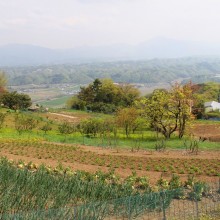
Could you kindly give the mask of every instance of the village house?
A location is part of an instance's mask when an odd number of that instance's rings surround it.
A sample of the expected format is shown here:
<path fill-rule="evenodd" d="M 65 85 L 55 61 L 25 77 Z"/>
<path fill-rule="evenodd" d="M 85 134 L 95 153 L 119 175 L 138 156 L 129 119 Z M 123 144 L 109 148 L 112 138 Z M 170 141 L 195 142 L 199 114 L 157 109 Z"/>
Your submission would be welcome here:
<path fill-rule="evenodd" d="M 211 102 L 206 102 L 204 103 L 205 111 L 206 112 L 214 111 L 218 110 L 220 113 L 220 103 L 215 101 L 209 101 Z"/>

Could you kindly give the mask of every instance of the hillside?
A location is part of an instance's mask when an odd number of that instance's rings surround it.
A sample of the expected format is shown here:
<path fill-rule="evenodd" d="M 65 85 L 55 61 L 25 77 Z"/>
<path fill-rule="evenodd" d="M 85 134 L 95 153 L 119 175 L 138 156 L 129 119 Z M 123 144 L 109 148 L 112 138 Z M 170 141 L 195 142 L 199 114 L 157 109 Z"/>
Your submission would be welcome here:
<path fill-rule="evenodd" d="M 209 83 L 205 83 L 196 85 L 197 89 L 196 94 L 200 96 L 201 97 L 203 97 L 204 101 L 216 101 L 218 102 L 220 98 L 220 83 L 215 83 L 211 82 Z"/>
<path fill-rule="evenodd" d="M 84 84 L 92 82 L 96 78 L 111 78 L 114 82 L 133 83 L 169 83 L 179 79 L 187 81 L 191 80 L 195 83 L 201 83 L 209 81 L 213 81 L 220 82 L 219 72 L 220 74 L 220 58 L 189 58 L 173 59 L 157 59 L 133 61 L 101 62 L 97 62 L 81 64 L 68 64 L 46 65 L 33 66 L 11 67 L 0 68 L 5 71 L 7 75 L 9 85 L 42 84 L 50 84 L 67 83 Z"/>

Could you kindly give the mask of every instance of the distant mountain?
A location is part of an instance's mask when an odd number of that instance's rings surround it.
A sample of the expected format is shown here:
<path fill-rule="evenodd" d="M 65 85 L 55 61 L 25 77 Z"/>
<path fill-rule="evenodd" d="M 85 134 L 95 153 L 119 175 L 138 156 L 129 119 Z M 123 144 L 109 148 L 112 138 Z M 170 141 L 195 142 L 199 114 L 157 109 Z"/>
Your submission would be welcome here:
<path fill-rule="evenodd" d="M 115 82 L 147 84 L 163 83 L 167 83 L 169 84 L 177 80 L 183 82 L 187 82 L 190 80 L 195 83 L 201 83 L 211 81 L 220 82 L 220 57 L 214 57 L 210 58 L 202 57 L 185 57 L 187 58 L 165 59 L 159 59 L 128 61 L 98 62 L 79 64 L 67 64 L 22 66 L 0 67 L 6 73 L 8 81 L 8 85 L 20 85 L 33 84 L 37 85 L 44 84 L 59 84 L 63 83 L 86 84 L 91 82 L 97 78 L 110 78 Z"/>
<path fill-rule="evenodd" d="M 176 58 L 194 56 L 207 56 L 220 55 L 220 45 L 212 45 L 208 44 L 174 40 L 165 38 L 155 38 L 146 42 L 133 46 L 125 44 L 118 44 L 106 46 L 99 46 L 93 47 L 87 46 L 70 49 L 51 49 L 38 46 L 28 45 L 13 44 L 2 46 L 0 48 L 0 66 L 12 66 L 31 65 L 52 64 L 73 63 L 77 63 L 97 61 L 106 61 L 129 60 L 145 59 L 160 58 Z"/>

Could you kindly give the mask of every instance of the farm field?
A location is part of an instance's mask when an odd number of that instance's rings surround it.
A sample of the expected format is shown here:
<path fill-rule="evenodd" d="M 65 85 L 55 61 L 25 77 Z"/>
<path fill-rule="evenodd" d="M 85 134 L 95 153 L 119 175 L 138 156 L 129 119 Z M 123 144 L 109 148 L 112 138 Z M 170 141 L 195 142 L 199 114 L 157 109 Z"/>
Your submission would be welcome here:
<path fill-rule="evenodd" d="M 98 135 L 94 137 L 83 135 L 78 131 L 67 135 L 61 134 L 58 128 L 60 124 L 66 122 L 76 124 L 85 119 L 94 118 L 111 118 L 112 116 L 101 114 L 76 111 L 57 110 L 52 112 L 42 113 L 32 113 L 24 112 L 25 116 L 30 116 L 39 121 L 36 127 L 30 131 L 24 131 L 19 134 L 15 126 L 15 117 L 16 113 L 10 112 L 6 115 L 7 122 L 0 131 L 0 173 L 5 181 L 0 182 L 0 187 L 4 187 L 5 191 L 2 195 L 6 202 L 0 206 L 0 215 L 22 215 L 21 219 L 32 219 L 36 218 L 36 213 L 32 210 L 38 210 L 43 220 L 48 213 L 55 216 L 64 214 L 62 210 L 65 206 L 65 215 L 69 215 L 73 206 L 77 211 L 77 219 L 84 219 L 93 210 L 98 216 L 91 219 L 113 219 L 112 212 L 113 207 L 120 217 L 115 219 L 124 219 L 124 216 L 137 216 L 145 210 L 161 210 L 161 194 L 157 194 L 159 189 L 168 190 L 166 197 L 167 208 L 175 212 L 171 205 L 191 202 L 194 191 L 194 184 L 201 188 L 194 192 L 205 206 L 206 199 L 210 204 L 216 205 L 210 197 L 207 184 L 219 182 L 220 172 L 220 157 L 219 142 L 210 138 L 204 141 L 200 141 L 198 151 L 193 152 L 185 147 L 185 143 L 190 143 L 189 139 L 180 140 L 175 136 L 166 142 L 166 149 L 162 151 L 156 151 L 155 146 L 158 140 L 154 132 L 148 129 L 141 133 L 136 132 L 127 138 L 123 130 L 119 130 L 115 141 L 113 134 L 103 137 Z M 197 121 L 192 128 L 194 132 L 194 138 L 205 137 L 201 135 L 217 136 L 220 126 L 219 122 Z M 52 130 L 46 133 L 40 129 L 47 121 L 51 121 Z M 131 201 L 126 198 L 131 198 L 135 207 L 132 211 L 126 210 Z M 104 212 L 110 218 L 100 218 Z M 146 207 L 142 207 L 142 200 L 147 201 Z M 147 219 L 155 219 L 152 212 Z M 17 183 L 11 185 L 10 179 Z M 217 194 L 215 189 L 211 195 Z M 5 108 L 0 111 L 6 112 Z M 194 209 L 193 203 L 190 207 Z M 18 201 L 18 197 L 23 199 Z M 12 211 L 9 207 L 14 207 Z"/>
<path fill-rule="evenodd" d="M 196 122 L 195 127 L 193 132 L 195 136 L 198 136 L 206 139 L 207 140 L 216 142 L 220 142 L 220 124 L 219 122 L 207 121 L 203 121 L 198 123 L 197 124 Z"/>
<path fill-rule="evenodd" d="M 202 151 L 196 156 L 182 150 L 173 150 L 165 152 L 155 152 L 144 150 L 136 152 L 126 149 L 109 149 L 97 147 L 67 144 L 43 142 L 36 140 L 8 140 L 0 142 L 0 155 L 9 159 L 0 158 L 0 172 L 1 176 L 0 187 L 4 187 L 4 191 L 1 196 L 5 202 L 0 205 L 0 216 L 4 218 L 6 216 L 18 216 L 23 219 L 47 218 L 52 219 L 58 216 L 70 216 L 74 207 L 74 218 L 81 220 L 88 219 L 113 219 L 117 213 L 117 219 L 128 219 L 132 216 L 138 219 L 159 219 L 161 215 L 161 194 L 157 191 L 161 189 L 167 189 L 164 192 L 167 216 L 186 216 L 195 210 L 193 200 L 195 194 L 199 201 L 199 206 L 202 211 L 209 204 L 208 210 L 212 211 L 217 199 L 213 200 L 209 195 L 217 197 L 216 188 L 210 189 L 204 182 L 216 184 L 219 180 L 220 164 L 219 155 L 219 151 Z M 127 209 L 132 202 L 132 211 Z M 199 187 L 194 189 L 194 184 Z M 179 209 L 180 205 L 184 210 Z M 93 214 L 93 218 L 88 216 Z M 10 199 L 6 200 L 8 195 Z"/>
<path fill-rule="evenodd" d="M 72 96 L 60 96 L 62 97 L 53 98 L 49 100 L 45 101 L 39 101 L 38 104 L 44 106 L 48 108 L 61 108 L 65 107 L 67 100 Z"/>
<path fill-rule="evenodd" d="M 123 180 L 117 177 L 113 171 L 106 173 L 99 171 L 93 174 L 83 171 L 72 172 L 70 168 L 65 168 L 60 165 L 54 169 L 49 166 L 38 166 L 32 162 L 26 163 L 20 161 L 16 163 L 14 161 L 0 158 L 0 173 L 2 178 L 0 180 L 0 187 L 5 187 L 1 194 L 2 202 L 0 205 L 0 217 L 3 219 L 19 218 L 20 219 L 57 219 L 57 217 L 64 219 L 68 218 L 81 220 L 102 219 L 147 219 L 151 220 L 161 219 L 163 209 L 163 216 L 172 217 L 180 219 L 199 215 L 194 206 L 197 200 L 197 210 L 204 210 L 204 207 L 211 212 L 217 211 L 215 207 L 218 203 L 215 199 L 219 200 L 218 191 L 218 185 L 209 186 L 192 178 L 188 178 L 184 186 L 179 181 L 178 176 L 173 176 L 169 182 L 169 190 L 157 191 L 159 190 L 150 186 L 147 179 L 143 177 L 139 178 L 134 174 Z M 216 196 L 214 200 L 209 196 Z"/>
<path fill-rule="evenodd" d="M 84 146 L 80 145 L 64 144 L 59 144 L 46 142 L 32 141 L 16 141 L 12 140 L 7 142 L 5 140 L 0 142 L 0 155 L 17 161 L 22 159 L 26 162 L 33 162 L 39 164 L 46 164 L 55 167 L 61 163 L 65 166 L 71 167 L 74 170 L 82 170 L 94 173 L 98 170 L 106 172 L 110 170 L 115 170 L 116 174 L 120 175 L 121 177 L 125 178 L 132 174 L 132 172 L 136 172 L 140 176 L 147 176 L 152 184 L 153 184 L 162 176 L 167 179 L 171 178 L 173 173 L 180 175 L 182 179 L 186 179 L 189 174 L 197 176 L 199 179 L 209 181 L 215 181 L 220 174 L 220 158 L 219 160 L 220 152 L 218 151 L 202 151 L 197 155 L 191 155 L 187 152 L 182 150 L 173 150 L 165 152 L 157 152 L 150 150 L 141 150 L 136 152 L 126 149 L 108 149 L 101 147 Z"/>
<path fill-rule="evenodd" d="M 42 104 L 46 107 L 60 108 L 61 107 L 65 106 L 66 101 L 67 99 L 78 91 L 81 85 L 75 84 L 69 84 L 65 83 L 67 84 L 48 84 L 36 85 L 32 84 L 16 86 L 10 86 L 9 89 L 14 91 L 14 90 L 19 92 L 20 93 L 24 93 L 29 95 L 34 103 Z"/>

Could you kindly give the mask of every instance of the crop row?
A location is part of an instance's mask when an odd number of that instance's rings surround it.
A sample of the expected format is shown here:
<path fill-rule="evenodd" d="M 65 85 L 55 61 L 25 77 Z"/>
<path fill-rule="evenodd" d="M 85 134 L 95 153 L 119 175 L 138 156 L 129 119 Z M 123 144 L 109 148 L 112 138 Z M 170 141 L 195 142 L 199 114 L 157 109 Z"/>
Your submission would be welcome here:
<path fill-rule="evenodd" d="M 38 167 L 32 163 L 27 163 L 20 161 L 16 163 L 5 158 L 0 158 L 0 219 L 32 219 L 30 216 L 34 219 L 45 219 L 45 216 L 41 218 L 39 216 L 43 214 L 51 213 L 50 210 L 66 210 L 64 214 L 73 214 L 75 219 L 91 219 L 91 218 L 84 218 L 92 211 L 98 212 L 103 217 L 92 218 L 93 219 L 103 219 L 104 210 L 106 215 L 112 214 L 113 210 L 123 214 L 122 209 L 125 211 L 130 207 L 132 200 L 136 204 L 134 212 L 140 209 L 144 204 L 143 211 L 148 207 L 151 211 L 160 207 L 161 203 L 161 191 L 153 191 L 153 188 L 150 186 L 146 177 L 138 177 L 134 174 L 125 179 L 121 179 L 112 172 L 107 173 L 97 172 L 95 174 L 79 171 L 72 171 L 68 168 L 60 166 L 53 169 L 47 166 L 42 166 Z M 165 204 L 168 206 L 173 198 L 196 200 L 201 200 L 203 196 L 208 195 L 212 192 L 207 184 L 197 181 L 190 177 L 184 185 L 180 181 L 178 175 L 174 175 L 169 182 L 162 179 L 158 180 L 158 190 L 165 189 L 169 191 L 162 191 Z M 84 203 L 91 204 L 84 207 Z M 76 212 L 72 212 L 73 206 Z M 77 209 L 82 206 L 83 210 Z"/>
<path fill-rule="evenodd" d="M 101 167 L 118 168 L 136 170 L 150 171 L 159 172 L 165 172 L 181 174 L 194 174 L 201 175 L 216 176 L 220 174 L 220 159 L 201 159 L 193 158 L 189 159 L 181 158 L 161 158 L 139 157 L 131 156 L 113 155 L 99 154 L 89 151 L 84 151 L 79 147 L 72 145 L 61 145 L 49 143 L 31 142 L 25 141 L 27 142 L 20 142 L 0 142 L 0 151 L 8 153 L 14 155 L 19 155 L 33 158 L 42 159 L 50 159 L 63 162 L 73 163 L 77 162 L 77 163 L 100 166 Z"/>

